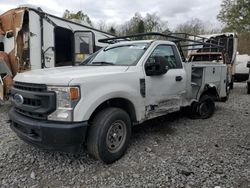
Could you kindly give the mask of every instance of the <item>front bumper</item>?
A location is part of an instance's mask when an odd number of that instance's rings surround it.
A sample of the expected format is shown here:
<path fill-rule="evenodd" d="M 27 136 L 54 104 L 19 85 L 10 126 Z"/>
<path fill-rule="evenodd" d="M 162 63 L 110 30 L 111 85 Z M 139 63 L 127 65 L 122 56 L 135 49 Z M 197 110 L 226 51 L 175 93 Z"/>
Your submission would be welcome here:
<path fill-rule="evenodd" d="M 80 146 L 84 143 L 87 131 L 88 123 L 86 122 L 69 123 L 61 122 L 56 122 L 44 120 L 38 120 L 27 117 L 19 114 L 12 108 L 9 112 L 9 116 L 11 123 L 10 127 L 17 135 L 19 137 L 26 142 L 30 144 L 38 147 L 44 149 L 50 150 L 54 150 L 68 152 L 77 152 L 80 148 Z"/>

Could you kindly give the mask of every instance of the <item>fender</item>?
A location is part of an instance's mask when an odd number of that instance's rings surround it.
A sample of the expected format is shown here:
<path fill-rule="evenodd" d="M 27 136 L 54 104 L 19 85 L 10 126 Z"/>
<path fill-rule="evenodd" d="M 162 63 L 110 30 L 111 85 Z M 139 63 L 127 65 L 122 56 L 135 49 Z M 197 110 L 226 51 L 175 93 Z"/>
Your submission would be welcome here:
<path fill-rule="evenodd" d="M 207 94 L 215 98 L 216 99 L 220 98 L 219 97 L 218 91 L 216 85 L 212 83 L 207 83 L 209 84 L 206 84 L 203 91 L 199 97 L 199 99 L 202 95 Z"/>
<path fill-rule="evenodd" d="M 74 117 L 75 121 L 84 121 L 89 119 L 94 111 L 102 104 L 106 101 L 113 99 L 118 99 L 116 98 L 124 99 L 130 102 L 134 107 L 136 115 L 136 120 L 140 120 L 145 112 L 143 112 L 143 100 L 140 96 L 140 91 L 136 91 L 130 88 L 125 91 L 121 88 L 118 89 L 114 92 L 110 92 L 110 90 L 105 90 L 103 87 L 99 88 L 94 91 L 92 91 L 90 95 L 84 96 L 83 92 L 83 97 L 75 108 L 74 113 Z M 110 88 L 112 87 L 106 87 L 108 88 L 106 89 Z M 81 112 L 81 114 L 78 113 Z"/>

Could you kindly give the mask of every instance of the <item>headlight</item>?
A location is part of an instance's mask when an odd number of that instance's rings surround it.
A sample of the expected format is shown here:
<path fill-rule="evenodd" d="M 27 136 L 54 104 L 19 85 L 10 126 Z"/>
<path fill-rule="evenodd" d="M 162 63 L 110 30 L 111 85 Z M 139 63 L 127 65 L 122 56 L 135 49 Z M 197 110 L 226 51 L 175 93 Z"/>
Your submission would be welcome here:
<path fill-rule="evenodd" d="M 79 87 L 62 87 L 48 86 L 48 91 L 54 91 L 56 94 L 56 102 L 57 106 L 56 111 L 55 111 L 51 114 L 48 117 L 49 120 L 60 121 L 72 121 L 73 119 L 73 110 L 78 101 L 80 97 Z"/>

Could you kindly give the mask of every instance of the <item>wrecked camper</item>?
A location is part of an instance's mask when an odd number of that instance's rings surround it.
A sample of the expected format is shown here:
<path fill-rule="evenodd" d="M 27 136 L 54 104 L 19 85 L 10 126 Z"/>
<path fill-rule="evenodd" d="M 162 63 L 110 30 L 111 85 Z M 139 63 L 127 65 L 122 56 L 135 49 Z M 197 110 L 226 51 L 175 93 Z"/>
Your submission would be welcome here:
<path fill-rule="evenodd" d="M 28 7 L 17 7 L 19 8 L 12 9 L 0 15 L 0 94 L 0 100 L 6 99 L 10 91 L 10 89 L 13 83 L 13 78 L 17 73 L 37 69 L 62 66 L 73 65 L 82 61 L 91 54 L 104 46 L 104 44 L 98 42 L 98 39 L 103 38 L 113 37 L 111 34 L 100 31 L 87 26 L 83 25 L 67 20 L 45 13 L 40 8 Z"/>

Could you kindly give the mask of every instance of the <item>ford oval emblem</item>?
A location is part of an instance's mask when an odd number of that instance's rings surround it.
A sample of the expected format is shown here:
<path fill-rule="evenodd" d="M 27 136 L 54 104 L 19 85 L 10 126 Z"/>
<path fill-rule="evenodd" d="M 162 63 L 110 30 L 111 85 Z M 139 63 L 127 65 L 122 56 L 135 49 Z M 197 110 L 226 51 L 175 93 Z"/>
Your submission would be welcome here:
<path fill-rule="evenodd" d="M 24 103 L 24 99 L 23 96 L 17 93 L 17 95 L 16 93 L 13 97 L 13 99 L 17 106 L 18 105 L 22 105 Z"/>

